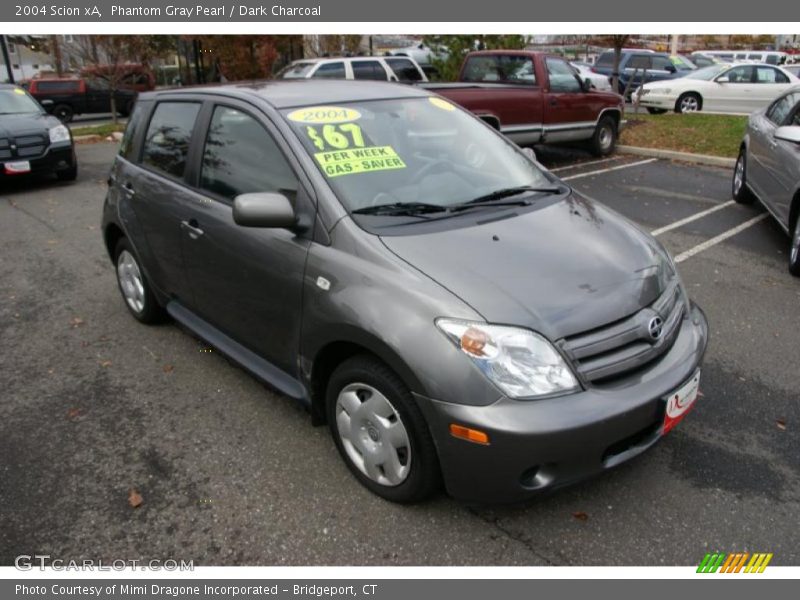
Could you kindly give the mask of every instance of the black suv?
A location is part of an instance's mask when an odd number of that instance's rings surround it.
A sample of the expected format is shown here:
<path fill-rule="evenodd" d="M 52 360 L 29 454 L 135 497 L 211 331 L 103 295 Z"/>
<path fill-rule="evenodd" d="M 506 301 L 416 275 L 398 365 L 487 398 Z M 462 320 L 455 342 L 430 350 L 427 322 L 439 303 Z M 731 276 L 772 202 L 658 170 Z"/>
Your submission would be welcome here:
<path fill-rule="evenodd" d="M 65 123 L 70 122 L 74 115 L 97 113 L 107 113 L 111 111 L 111 99 L 112 95 L 108 82 L 100 78 L 61 78 L 57 79 L 32 79 L 28 88 L 32 96 L 45 106 L 46 110 Z M 129 115 L 135 102 L 137 93 L 127 89 L 118 89 L 113 93 L 117 113 L 124 117 Z"/>
<path fill-rule="evenodd" d="M 77 176 L 77 163 L 70 130 L 57 119 L 46 112 L 24 89 L 12 84 L 0 84 L 0 178 L 30 173 L 55 173 L 60 180 L 74 180 Z"/>

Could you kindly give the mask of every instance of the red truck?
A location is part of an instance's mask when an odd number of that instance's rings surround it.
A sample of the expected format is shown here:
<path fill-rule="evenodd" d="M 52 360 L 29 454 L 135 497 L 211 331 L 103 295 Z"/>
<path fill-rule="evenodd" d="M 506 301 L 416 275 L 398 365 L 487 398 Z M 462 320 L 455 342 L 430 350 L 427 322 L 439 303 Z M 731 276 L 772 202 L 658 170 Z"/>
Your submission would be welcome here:
<path fill-rule="evenodd" d="M 576 71 L 564 58 L 537 52 L 506 50 L 472 52 L 465 57 L 457 83 L 422 84 L 425 88 L 435 92 L 472 112 L 519 144 L 544 143 L 586 142 L 593 153 L 600 156 L 612 153 L 615 148 L 623 112 L 623 99 L 619 94 L 594 90 L 578 76 Z"/>

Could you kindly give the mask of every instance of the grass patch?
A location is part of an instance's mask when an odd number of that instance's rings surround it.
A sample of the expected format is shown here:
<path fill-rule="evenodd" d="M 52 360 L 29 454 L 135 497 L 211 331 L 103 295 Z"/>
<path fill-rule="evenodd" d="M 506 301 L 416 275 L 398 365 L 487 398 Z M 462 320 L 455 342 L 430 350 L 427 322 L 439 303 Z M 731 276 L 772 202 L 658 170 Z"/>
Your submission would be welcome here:
<path fill-rule="evenodd" d="M 94 135 L 105 137 L 114 132 L 124 132 L 125 128 L 125 123 L 119 123 L 115 125 L 112 122 L 107 124 L 79 127 L 73 127 L 72 132 L 73 136 Z"/>
<path fill-rule="evenodd" d="M 621 135 L 620 144 L 734 158 L 738 155 L 738 150 L 746 127 L 747 117 L 743 116 L 694 113 L 685 114 L 667 113 L 659 115 L 641 114 L 636 115 L 632 112 L 626 112 L 627 125 Z"/>

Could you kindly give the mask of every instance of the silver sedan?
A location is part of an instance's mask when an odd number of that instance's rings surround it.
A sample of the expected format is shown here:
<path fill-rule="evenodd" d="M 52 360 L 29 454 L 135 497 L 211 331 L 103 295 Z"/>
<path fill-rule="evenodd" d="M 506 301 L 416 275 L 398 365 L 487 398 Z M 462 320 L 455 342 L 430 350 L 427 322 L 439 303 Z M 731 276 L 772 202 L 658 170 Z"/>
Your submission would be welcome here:
<path fill-rule="evenodd" d="M 800 276 L 800 86 L 795 86 L 773 101 L 765 108 L 751 114 L 735 167 L 732 185 L 733 198 L 739 203 L 749 203 L 757 198 L 791 236 L 791 246 L 789 260 L 789 270 L 793 275 Z"/>

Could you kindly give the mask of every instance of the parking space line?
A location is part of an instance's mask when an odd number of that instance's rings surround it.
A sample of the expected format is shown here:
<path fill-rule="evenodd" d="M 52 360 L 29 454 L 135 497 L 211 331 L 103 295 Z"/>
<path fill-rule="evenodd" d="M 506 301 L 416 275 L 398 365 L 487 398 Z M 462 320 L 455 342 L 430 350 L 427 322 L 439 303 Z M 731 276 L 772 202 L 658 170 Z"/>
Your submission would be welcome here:
<path fill-rule="evenodd" d="M 551 173 L 552 172 L 557 172 L 570 169 L 575 169 L 580 167 L 609 162 L 619 160 L 623 158 L 623 156 L 619 155 L 614 157 L 590 161 L 549 169 Z"/>
<path fill-rule="evenodd" d="M 702 218 L 708 215 L 732 205 L 736 202 L 731 200 L 697 213 L 665 226 L 651 231 L 651 235 L 657 236 Z"/>
<path fill-rule="evenodd" d="M 565 181 L 585 177 L 609 172 L 619 170 L 651 163 L 659 160 L 658 157 L 644 160 L 608 168 L 578 174 L 562 178 Z"/>
<path fill-rule="evenodd" d="M 763 220 L 770 215 L 765 212 L 747 221 L 704 242 L 686 251 L 681 253 L 674 258 L 675 263 L 679 263 L 709 248 L 714 246 Z"/>

